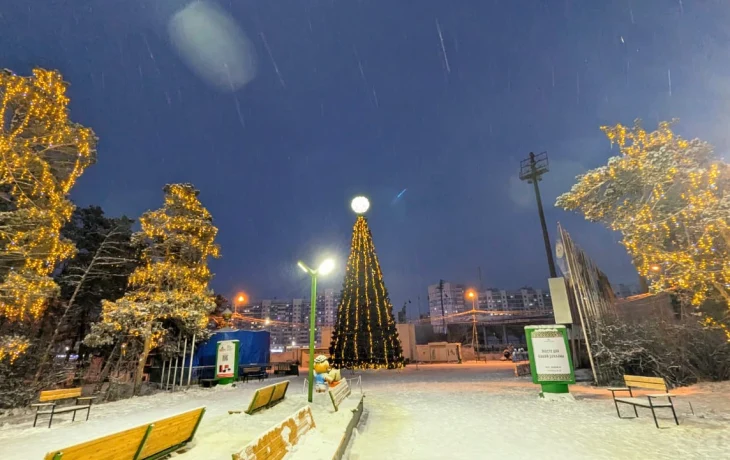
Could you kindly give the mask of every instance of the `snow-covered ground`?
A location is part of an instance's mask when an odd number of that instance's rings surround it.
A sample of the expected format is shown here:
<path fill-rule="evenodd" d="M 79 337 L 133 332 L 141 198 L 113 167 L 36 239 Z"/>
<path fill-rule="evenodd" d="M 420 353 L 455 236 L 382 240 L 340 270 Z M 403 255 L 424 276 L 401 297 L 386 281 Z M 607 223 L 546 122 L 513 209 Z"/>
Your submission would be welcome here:
<path fill-rule="evenodd" d="M 365 411 L 356 436 L 348 450 L 350 460 L 394 458 L 403 459 L 435 459 L 452 458 L 475 459 L 512 458 L 571 459 L 685 459 L 730 458 L 730 382 L 698 385 L 673 391 L 681 395 L 676 402 L 681 426 L 675 426 L 668 409 L 657 409 L 662 429 L 656 429 L 649 410 L 638 408 L 640 419 L 618 419 L 608 390 L 580 385 L 572 386 L 575 402 L 549 402 L 537 398 L 538 389 L 528 378 L 515 378 L 511 364 L 493 362 L 489 364 L 435 365 L 410 366 L 401 372 L 385 371 L 369 372 L 364 375 Z M 623 409 L 628 416 L 631 410 L 628 406 Z M 691 413 L 689 402 L 693 407 L 695 415 Z"/>
<path fill-rule="evenodd" d="M 537 399 L 538 388 L 527 379 L 514 377 L 511 364 L 495 362 L 489 364 L 435 365 L 410 366 L 401 371 L 367 371 L 362 373 L 365 393 L 365 412 L 347 455 L 352 460 L 393 458 L 404 459 L 432 459 L 453 458 L 474 459 L 507 458 L 579 459 L 730 458 L 730 382 L 697 385 L 672 391 L 681 395 L 677 402 L 680 427 L 674 426 L 669 410 L 659 410 L 661 430 L 656 429 L 648 411 L 640 409 L 640 419 L 618 420 L 607 390 L 581 385 L 572 386 L 575 402 L 550 402 Z M 32 428 L 32 416 L 14 424 L 0 421 L 0 459 L 39 459 L 49 451 L 146 423 L 197 407 L 206 406 L 207 411 L 190 449 L 174 458 L 185 459 L 230 459 L 231 455 L 305 405 L 306 397 L 302 392 L 303 377 L 292 378 L 287 398 L 274 408 L 249 416 L 242 414 L 229 415 L 228 410 L 245 410 L 255 389 L 281 379 L 210 389 L 193 389 L 186 392 L 164 393 L 94 406 L 89 421 L 69 422 L 70 416 L 62 415 L 49 430 L 40 419 L 38 428 Z M 316 429 L 307 434 L 289 457 L 293 460 L 329 459 L 336 448 L 360 393 L 355 388 L 352 395 L 338 413 L 334 413 L 326 395 L 317 395 L 312 408 Z"/>
<path fill-rule="evenodd" d="M 147 423 L 205 405 L 206 412 L 190 449 L 178 458 L 193 459 L 230 460 L 232 453 L 240 451 L 245 445 L 298 410 L 306 404 L 306 395 L 302 394 L 303 377 L 293 377 L 286 399 L 271 409 L 261 411 L 251 416 L 244 414 L 228 414 L 229 410 L 246 410 L 255 389 L 283 379 L 268 379 L 264 382 L 239 383 L 235 388 L 231 386 L 218 386 L 212 389 L 195 388 L 184 392 L 162 393 L 92 406 L 89 422 L 81 420 L 72 423 L 70 413 L 55 417 L 52 429 L 47 428 L 47 418 L 39 418 L 37 428 L 32 426 L 33 416 L 24 417 L 21 423 L 5 423 L 0 428 L 0 458 L 4 460 L 26 460 L 42 458 L 47 452 Z M 319 429 L 326 431 L 334 422 L 336 426 L 342 425 L 331 418 L 326 405 L 313 404 L 313 413 Z M 324 399 L 327 395 L 317 395 Z"/>

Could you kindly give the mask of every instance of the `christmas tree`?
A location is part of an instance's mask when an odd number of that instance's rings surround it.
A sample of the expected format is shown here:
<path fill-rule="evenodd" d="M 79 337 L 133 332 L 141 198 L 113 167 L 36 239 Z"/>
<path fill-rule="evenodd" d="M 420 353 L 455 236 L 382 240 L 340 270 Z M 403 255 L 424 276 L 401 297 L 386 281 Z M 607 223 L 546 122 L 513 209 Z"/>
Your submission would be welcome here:
<path fill-rule="evenodd" d="M 403 366 L 402 349 L 392 312 L 392 307 L 384 281 L 366 218 L 362 215 L 369 206 L 366 198 L 358 197 L 353 202 L 353 209 L 359 214 L 354 226 L 351 246 L 336 323 L 330 347 L 331 361 L 335 368 L 398 368 Z"/>

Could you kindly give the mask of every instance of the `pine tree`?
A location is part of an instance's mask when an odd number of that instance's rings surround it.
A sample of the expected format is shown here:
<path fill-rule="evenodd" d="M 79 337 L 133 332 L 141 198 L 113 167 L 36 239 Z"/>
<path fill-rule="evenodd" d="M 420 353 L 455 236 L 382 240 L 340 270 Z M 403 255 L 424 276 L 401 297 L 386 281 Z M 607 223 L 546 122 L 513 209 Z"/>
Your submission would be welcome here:
<path fill-rule="evenodd" d="M 45 371 L 45 365 L 53 354 L 53 349 L 59 341 L 72 340 L 67 352 L 67 358 L 74 349 L 77 342 L 82 340 L 88 332 L 89 325 L 99 317 L 103 300 L 115 301 L 124 295 L 128 278 L 139 262 L 138 251 L 131 243 L 132 227 L 133 221 L 125 216 L 118 218 L 105 217 L 103 210 L 98 205 L 75 209 L 71 221 L 62 229 L 62 235 L 72 241 L 77 249 L 76 255 L 62 265 L 55 278 L 60 288 L 59 308 L 46 310 L 56 324 L 53 332 L 45 347 L 45 353 L 40 353 L 40 360 L 36 372 L 36 381 Z"/>
<path fill-rule="evenodd" d="M 27 350 L 30 344 L 26 334 L 42 315 L 49 298 L 57 294 L 58 288 L 51 276 L 58 263 L 73 256 L 75 252 L 74 244 L 61 236 L 61 229 L 71 217 L 74 207 L 67 197 L 78 178 L 96 159 L 96 138 L 92 130 L 69 120 L 67 86 L 59 72 L 35 69 L 31 77 L 20 77 L 6 70 L 0 72 L 0 211 L 0 354 L 0 358 L 9 357 L 11 361 Z"/>
<path fill-rule="evenodd" d="M 219 257 L 219 248 L 215 243 L 217 228 L 213 225 L 211 215 L 198 199 L 199 192 L 191 184 L 174 184 L 165 186 L 165 205 L 156 211 L 149 211 L 140 218 L 141 231 L 134 235 L 134 240 L 144 246 L 142 253 L 142 265 L 133 272 L 129 279 L 129 291 L 120 299 L 114 302 L 104 301 L 102 308 L 102 321 L 92 326 L 92 331 L 85 341 L 89 346 L 110 344 L 124 335 L 140 341 L 142 349 L 140 354 L 135 382 L 135 390 L 139 388 L 145 363 L 151 349 L 160 344 L 168 327 L 172 325 L 189 335 L 196 333 L 200 337 L 205 334 L 209 312 L 215 308 L 214 298 L 208 287 L 212 275 L 208 267 L 208 257 Z"/>
<path fill-rule="evenodd" d="M 354 225 L 352 240 L 338 313 L 330 347 L 331 363 L 335 368 L 398 368 L 404 365 L 401 345 L 392 312 L 393 308 L 389 298 L 366 218 L 360 214 Z"/>
<path fill-rule="evenodd" d="M 602 128 L 611 142 L 618 145 L 621 155 L 610 158 L 608 164 L 582 174 L 570 191 L 558 197 L 556 205 L 567 210 L 580 210 L 587 220 L 602 222 L 622 235 L 622 242 L 641 275 L 647 277 L 654 292 L 670 289 L 689 294 L 691 304 L 700 305 L 707 297 L 720 296 L 730 305 L 730 223 L 730 168 L 715 156 L 711 145 L 698 139 L 686 140 L 673 133 L 670 122 L 662 122 L 656 131 L 646 132 L 637 121 L 633 129 L 620 125 Z"/>

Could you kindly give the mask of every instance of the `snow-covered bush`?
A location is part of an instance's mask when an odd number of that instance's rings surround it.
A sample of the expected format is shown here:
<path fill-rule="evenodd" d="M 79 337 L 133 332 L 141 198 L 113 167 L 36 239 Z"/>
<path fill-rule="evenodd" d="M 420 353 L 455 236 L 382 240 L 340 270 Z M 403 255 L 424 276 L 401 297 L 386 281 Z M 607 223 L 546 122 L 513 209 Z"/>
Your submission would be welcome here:
<path fill-rule="evenodd" d="M 722 328 L 718 326 L 709 327 L 692 318 L 679 323 L 645 321 L 629 323 L 615 322 L 602 324 L 597 338 L 592 345 L 596 366 L 600 367 L 603 373 L 610 376 L 612 383 L 622 383 L 622 374 L 663 377 L 671 386 L 680 386 L 692 384 L 701 381 L 730 380 L 730 345 Z"/>

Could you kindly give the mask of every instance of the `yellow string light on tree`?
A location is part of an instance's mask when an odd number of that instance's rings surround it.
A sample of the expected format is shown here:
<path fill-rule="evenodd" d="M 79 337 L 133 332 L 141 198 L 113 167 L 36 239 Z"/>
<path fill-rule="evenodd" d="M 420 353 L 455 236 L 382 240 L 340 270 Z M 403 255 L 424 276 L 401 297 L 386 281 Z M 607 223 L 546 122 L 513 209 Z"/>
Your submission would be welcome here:
<path fill-rule="evenodd" d="M 158 210 L 146 212 L 140 219 L 141 231 L 132 236 L 134 240 L 144 245 L 142 256 L 143 264 L 133 272 L 129 279 L 129 289 L 124 297 L 114 302 L 103 301 L 101 322 L 92 326 L 92 332 L 87 340 L 103 343 L 112 341 L 121 331 L 140 338 L 144 343 L 139 362 L 142 367 L 152 347 L 164 339 L 163 323 L 167 320 L 174 320 L 189 333 L 202 333 L 206 328 L 209 314 L 216 306 L 208 285 L 212 275 L 208 267 L 208 259 L 219 257 L 219 248 L 215 242 L 218 229 L 213 224 L 211 215 L 198 199 L 198 191 L 190 184 L 166 185 L 164 206 Z M 139 368 L 137 378 L 141 378 L 142 372 Z"/>
<path fill-rule="evenodd" d="M 330 349 L 331 361 L 333 366 L 341 368 L 398 368 L 403 366 L 403 354 L 395 323 L 392 317 L 392 307 L 385 287 L 366 218 L 360 214 L 354 223 L 351 249 L 346 268 L 341 297 Z M 365 212 L 356 209 L 354 199 L 353 208 L 359 213 Z"/>
<path fill-rule="evenodd" d="M 96 138 L 92 130 L 70 121 L 68 110 L 67 86 L 59 72 L 35 69 L 31 77 L 20 77 L 6 70 L 0 72 L 0 167 L 0 188 L 6 197 L 0 205 L 0 229 L 0 317 L 11 323 L 27 324 L 38 319 L 46 307 L 47 299 L 57 292 L 57 286 L 50 276 L 58 263 L 73 256 L 75 252 L 74 244 L 60 237 L 60 230 L 70 218 L 74 208 L 67 195 L 79 177 L 96 159 Z M 0 338 L 0 357 L 16 358 L 27 349 L 28 343 L 20 336 Z"/>
<path fill-rule="evenodd" d="M 647 133 L 638 121 L 632 129 L 619 125 L 602 128 L 610 140 L 618 145 L 621 155 L 608 160 L 608 164 L 581 175 L 571 191 L 560 196 L 555 204 L 569 210 L 580 210 L 588 220 L 602 222 L 622 235 L 622 241 L 640 274 L 648 279 L 654 292 L 670 289 L 689 295 L 692 304 L 699 305 L 709 296 L 720 297 L 730 304 L 730 176 L 730 167 L 714 156 L 712 146 L 698 139 L 686 140 L 673 133 L 670 122 L 662 122 L 656 131 Z"/>

